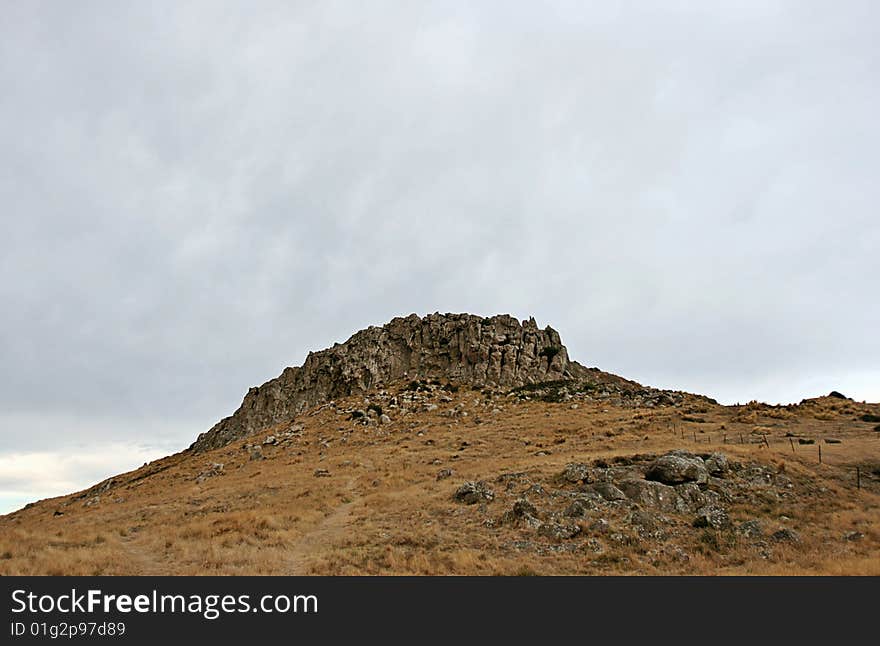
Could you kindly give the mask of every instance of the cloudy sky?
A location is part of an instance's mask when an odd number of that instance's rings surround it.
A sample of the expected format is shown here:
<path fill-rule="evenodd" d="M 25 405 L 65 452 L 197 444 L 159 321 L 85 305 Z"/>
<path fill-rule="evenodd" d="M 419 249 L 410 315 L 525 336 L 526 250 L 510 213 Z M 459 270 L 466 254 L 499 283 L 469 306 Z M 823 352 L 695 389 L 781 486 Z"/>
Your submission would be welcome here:
<path fill-rule="evenodd" d="M 3 2 L 0 24 L 0 300 L 0 512 L 75 489 L 181 448 L 237 407 L 245 391 L 361 328 L 414 312 L 509 313 L 558 328 L 574 359 L 653 385 L 702 392 L 723 401 L 791 402 L 837 389 L 858 399 L 880 400 L 879 261 L 880 44 L 878 3 L 867 1 L 419 2 L 319 2 Z"/>

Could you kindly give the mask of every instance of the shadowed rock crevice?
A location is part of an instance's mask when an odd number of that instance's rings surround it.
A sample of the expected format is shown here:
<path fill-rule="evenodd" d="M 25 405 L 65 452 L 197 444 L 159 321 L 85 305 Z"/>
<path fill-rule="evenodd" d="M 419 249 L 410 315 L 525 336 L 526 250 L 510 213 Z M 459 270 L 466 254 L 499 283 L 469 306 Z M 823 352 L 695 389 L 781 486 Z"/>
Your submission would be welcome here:
<path fill-rule="evenodd" d="M 460 384 L 511 388 L 545 381 L 582 377 L 589 373 L 586 368 L 570 360 L 558 333 L 550 327 L 540 329 L 533 318 L 521 322 L 508 314 L 485 318 L 468 314 L 434 314 L 423 317 L 413 314 L 404 318 L 399 317 L 380 327 L 372 326 L 355 334 L 344 343 L 308 355 L 302 367 L 287 367 L 280 376 L 249 390 L 238 410 L 198 438 L 191 448 L 200 451 L 218 448 L 274 424 L 288 420 L 307 408 L 335 398 L 368 391 L 380 383 L 401 379 L 441 378 Z"/>

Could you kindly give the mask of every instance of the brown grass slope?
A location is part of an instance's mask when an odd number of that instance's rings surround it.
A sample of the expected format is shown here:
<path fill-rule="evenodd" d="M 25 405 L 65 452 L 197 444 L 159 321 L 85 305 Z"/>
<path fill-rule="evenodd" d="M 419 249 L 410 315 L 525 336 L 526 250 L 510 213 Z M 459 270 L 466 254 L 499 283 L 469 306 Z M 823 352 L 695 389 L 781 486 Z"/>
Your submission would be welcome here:
<path fill-rule="evenodd" d="M 0 574 L 429 574 L 880 574 L 880 437 L 871 416 L 880 414 L 880 406 L 827 397 L 781 408 L 758 404 L 724 407 L 702 397 L 676 393 L 659 399 L 631 398 L 612 387 L 554 385 L 548 389 L 526 388 L 513 393 L 426 382 L 400 382 L 304 411 L 293 420 L 213 451 L 172 455 L 78 493 L 36 503 L 0 518 Z M 644 474 L 656 456 L 678 449 L 705 456 L 721 451 L 733 465 L 725 475 L 701 485 L 723 511 L 721 521 L 698 526 L 701 509 L 681 508 L 635 496 L 619 498 L 610 485 L 645 487 Z M 494 494 L 470 505 L 455 499 L 456 490 L 467 481 L 481 483 Z"/>

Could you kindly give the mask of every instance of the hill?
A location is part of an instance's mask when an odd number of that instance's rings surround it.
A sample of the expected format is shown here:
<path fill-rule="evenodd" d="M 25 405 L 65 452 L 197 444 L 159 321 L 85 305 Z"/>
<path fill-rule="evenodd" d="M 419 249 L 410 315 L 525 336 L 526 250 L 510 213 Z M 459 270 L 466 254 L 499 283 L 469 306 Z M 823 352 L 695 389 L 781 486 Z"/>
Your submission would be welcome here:
<path fill-rule="evenodd" d="M 880 425 L 880 405 L 855 402 L 837 393 L 788 406 L 722 406 L 706 396 L 651 388 L 571 361 L 557 332 L 509 316 L 435 315 L 394 319 L 388 325 L 360 331 L 345 343 L 310 355 L 305 363 L 250 391 L 237 411 L 197 439 L 190 448 L 70 495 L 42 501 L 0 518 L 0 573 L 7 574 L 716 574 L 880 574 Z"/>

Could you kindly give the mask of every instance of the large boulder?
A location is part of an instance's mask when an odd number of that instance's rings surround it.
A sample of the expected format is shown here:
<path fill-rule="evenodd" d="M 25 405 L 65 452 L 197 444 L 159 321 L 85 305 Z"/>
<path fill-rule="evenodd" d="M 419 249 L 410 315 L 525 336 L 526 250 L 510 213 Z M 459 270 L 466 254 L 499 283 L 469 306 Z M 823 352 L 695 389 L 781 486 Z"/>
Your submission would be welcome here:
<path fill-rule="evenodd" d="M 679 496 L 674 487 L 657 482 L 635 478 L 631 478 L 618 483 L 620 489 L 626 497 L 642 506 L 662 510 L 668 512 L 675 512 L 683 510 L 683 506 Z"/>
<path fill-rule="evenodd" d="M 647 480 L 659 482 L 668 485 L 675 485 L 683 483 L 692 482 L 699 484 L 704 484 L 708 481 L 709 473 L 703 460 L 698 456 L 682 452 L 672 452 L 660 457 L 649 466 L 645 476 Z"/>

